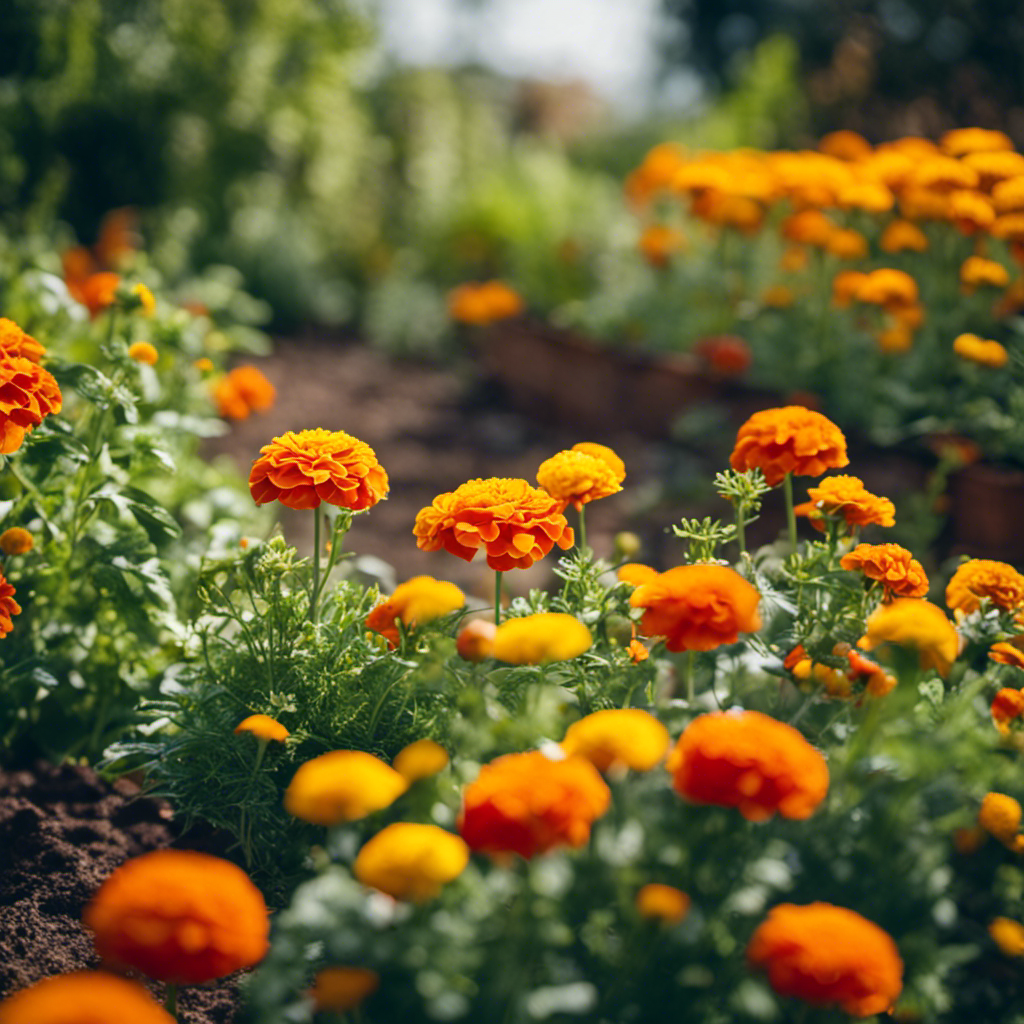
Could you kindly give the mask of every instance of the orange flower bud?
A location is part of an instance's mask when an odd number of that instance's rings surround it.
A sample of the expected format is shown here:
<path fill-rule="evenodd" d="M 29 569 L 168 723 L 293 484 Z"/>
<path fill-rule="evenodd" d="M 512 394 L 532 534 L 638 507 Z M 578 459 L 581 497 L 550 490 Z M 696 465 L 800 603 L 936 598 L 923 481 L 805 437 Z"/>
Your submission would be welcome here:
<path fill-rule="evenodd" d="M 655 920 L 667 925 L 679 924 L 688 914 L 691 903 L 690 896 L 675 887 L 659 883 L 647 883 L 637 892 L 635 901 L 637 910 L 642 917 Z"/>
<path fill-rule="evenodd" d="M 456 640 L 456 650 L 460 657 L 467 661 L 474 662 L 480 662 L 493 657 L 493 649 L 494 637 L 497 627 L 493 621 L 479 619 L 475 619 L 466 623 L 460 631 Z"/>
<path fill-rule="evenodd" d="M 11 527 L 0 533 L 0 552 L 8 556 L 16 556 L 26 554 L 34 548 L 34 538 L 29 531 L 21 527 Z"/>

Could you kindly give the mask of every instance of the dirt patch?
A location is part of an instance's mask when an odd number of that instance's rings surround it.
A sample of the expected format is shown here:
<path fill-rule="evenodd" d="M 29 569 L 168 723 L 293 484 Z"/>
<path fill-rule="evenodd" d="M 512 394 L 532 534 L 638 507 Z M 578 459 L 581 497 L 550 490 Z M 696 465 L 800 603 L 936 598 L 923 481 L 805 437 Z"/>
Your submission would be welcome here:
<path fill-rule="evenodd" d="M 89 933 L 80 922 L 85 905 L 106 878 L 126 859 L 173 844 L 189 846 L 179 841 L 168 804 L 139 796 L 139 787 L 125 779 L 109 785 L 90 769 L 66 765 L 0 774 L 0 999 L 49 976 L 101 966 Z M 236 984 L 230 979 L 215 986 L 182 988 L 179 1000 L 179 1019 L 190 1024 L 230 1024 L 239 1002 Z M 153 988 L 158 1000 L 163 993 Z"/>

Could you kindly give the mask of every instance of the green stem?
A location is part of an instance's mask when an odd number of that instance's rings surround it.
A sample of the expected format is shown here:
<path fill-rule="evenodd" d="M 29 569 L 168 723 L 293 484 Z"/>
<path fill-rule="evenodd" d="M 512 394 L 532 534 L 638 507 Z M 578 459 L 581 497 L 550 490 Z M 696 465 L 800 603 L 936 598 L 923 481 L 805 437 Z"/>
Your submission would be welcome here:
<path fill-rule="evenodd" d="M 177 1022 L 177 985 L 171 983 L 167 983 L 165 991 L 165 999 L 164 1006 L 169 1015 Z"/>
<path fill-rule="evenodd" d="M 686 687 L 686 692 L 688 705 L 693 706 L 695 698 L 695 667 L 696 653 L 691 650 L 686 652 L 686 656 L 684 662 L 684 672 Z"/>
<path fill-rule="evenodd" d="M 737 541 L 739 549 L 740 556 L 746 552 L 745 529 L 745 518 L 742 500 L 737 500 L 736 505 L 736 521 Z"/>
<path fill-rule="evenodd" d="M 502 571 L 496 571 L 495 576 L 495 589 L 494 616 L 495 626 L 500 625 L 501 601 Z"/>
<path fill-rule="evenodd" d="M 581 505 L 579 509 L 579 538 L 578 542 L 581 553 L 585 554 L 587 550 L 586 530 L 585 519 L 585 505 Z"/>
<path fill-rule="evenodd" d="M 795 552 L 797 545 L 797 529 L 793 494 L 792 473 L 786 473 L 783 484 L 786 504 L 789 541 Z"/>
<path fill-rule="evenodd" d="M 258 746 L 253 768 L 246 790 L 241 807 L 239 833 L 247 870 L 251 872 L 252 864 L 251 820 L 247 820 L 247 802 L 250 798 L 255 780 L 266 751 L 269 741 L 265 738 L 258 738 Z"/>
<path fill-rule="evenodd" d="M 320 522 L 321 516 L 319 507 L 313 509 L 314 519 L 314 531 L 312 573 L 312 590 L 310 602 L 310 620 L 315 626 L 318 622 L 318 605 L 320 578 L 320 546 L 321 540 L 320 535 L 321 527 Z"/>

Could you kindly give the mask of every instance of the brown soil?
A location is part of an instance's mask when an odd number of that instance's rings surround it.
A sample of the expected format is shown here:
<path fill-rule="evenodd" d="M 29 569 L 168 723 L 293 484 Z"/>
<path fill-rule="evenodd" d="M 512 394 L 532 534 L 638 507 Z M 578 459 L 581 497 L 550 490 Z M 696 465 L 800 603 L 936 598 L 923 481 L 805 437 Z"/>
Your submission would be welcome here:
<path fill-rule="evenodd" d="M 109 786 L 91 769 L 66 765 L 58 769 L 41 765 L 30 771 L 0 772 L 0 998 L 52 975 L 100 967 L 90 934 L 81 923 L 83 908 L 105 879 L 126 859 L 173 843 L 177 836 L 168 804 L 139 796 L 139 787 L 124 779 Z M 228 980 L 211 987 L 182 988 L 179 998 L 179 1020 L 188 1024 L 230 1024 L 239 1000 L 235 984 Z M 161 1000 L 164 994 L 154 987 L 154 995 Z"/>

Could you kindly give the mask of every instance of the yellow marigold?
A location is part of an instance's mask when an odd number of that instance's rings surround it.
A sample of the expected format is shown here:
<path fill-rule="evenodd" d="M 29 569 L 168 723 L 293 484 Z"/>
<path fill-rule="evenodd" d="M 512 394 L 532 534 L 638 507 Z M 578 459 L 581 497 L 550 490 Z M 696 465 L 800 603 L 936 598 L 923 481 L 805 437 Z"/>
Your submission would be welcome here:
<path fill-rule="evenodd" d="M 269 915 L 261 894 L 239 867 L 222 859 L 190 851 L 160 850 L 128 860 L 104 882 L 84 911 L 83 922 L 93 933 L 98 955 L 121 966 L 134 968 L 151 978 L 175 984 L 198 984 L 256 964 L 268 950 Z"/>
<path fill-rule="evenodd" d="M 134 1024 L 175 1024 L 174 1018 L 155 1002 L 146 989 L 136 983 L 109 973 L 83 971 L 46 978 L 0 1002 L 0 1024 L 96 1024 L 100 1022 L 130 1022 Z"/>
<path fill-rule="evenodd" d="M 685 248 L 686 240 L 682 232 L 677 229 L 661 224 L 652 224 L 645 228 L 638 239 L 637 246 L 644 259 L 652 266 L 658 268 L 663 268 L 667 266 L 674 255 Z"/>
<path fill-rule="evenodd" d="M 817 148 L 819 152 L 843 161 L 858 162 L 870 155 L 872 151 L 871 144 L 860 134 L 846 129 L 842 129 L 828 133 L 820 139 Z"/>
<path fill-rule="evenodd" d="M 449 763 L 448 753 L 435 741 L 425 738 L 413 742 L 402 748 L 393 758 L 393 768 L 410 784 L 421 779 L 433 776 L 442 771 Z"/>
<path fill-rule="evenodd" d="M 1024 606 L 1024 577 L 1008 563 L 983 559 L 972 559 L 960 564 L 946 588 L 946 602 L 951 611 L 969 614 L 979 608 L 982 600 L 986 599 L 995 607 L 1004 611 L 1012 611 Z"/>
<path fill-rule="evenodd" d="M 22 609 L 14 598 L 16 591 L 0 571 L 0 638 L 4 637 L 13 630 L 13 616 L 21 613 Z"/>
<path fill-rule="evenodd" d="M 978 824 L 990 834 L 1004 843 L 1012 842 L 1021 828 L 1022 810 L 1020 803 L 1012 797 L 1000 793 L 988 792 L 983 799 L 978 814 Z"/>
<path fill-rule="evenodd" d="M 854 270 L 845 270 L 839 272 L 834 278 L 832 284 L 832 305 L 836 308 L 848 308 L 852 303 L 867 277 L 865 272 Z"/>
<path fill-rule="evenodd" d="M 129 347 L 128 354 L 131 359 L 151 366 L 156 364 L 159 358 L 158 350 L 150 343 L 146 341 L 139 341 L 134 343 Z"/>
<path fill-rule="evenodd" d="M 873 494 L 866 489 L 860 478 L 850 475 L 839 475 L 824 478 L 815 486 L 808 489 L 809 499 L 823 515 L 842 518 L 848 526 L 858 526 L 877 525 L 890 528 L 895 525 L 895 509 L 891 500 Z"/>
<path fill-rule="evenodd" d="M 958 654 L 959 642 L 955 628 L 939 608 L 923 599 L 915 598 L 899 598 L 881 606 L 867 619 L 865 636 L 858 643 L 863 649 L 872 650 L 887 644 L 917 649 L 922 668 L 935 668 L 944 677 Z"/>
<path fill-rule="evenodd" d="M 881 268 L 867 274 L 856 294 L 856 299 L 861 302 L 880 306 L 886 309 L 901 308 L 916 305 L 919 299 L 919 291 L 916 281 L 906 272 L 891 268 Z"/>
<path fill-rule="evenodd" d="M 437 896 L 445 884 L 459 876 L 468 864 L 470 851 L 463 839 L 434 825 L 401 822 L 389 825 L 367 842 L 359 851 L 352 871 L 361 883 L 379 890 L 397 899 L 414 902 L 424 902 Z"/>
<path fill-rule="evenodd" d="M 318 508 L 322 502 L 356 511 L 370 508 L 388 494 L 388 477 L 370 446 L 344 432 L 318 428 L 296 432 L 286 432 L 261 449 L 260 457 L 255 460 L 249 478 L 250 491 L 256 504 L 261 505 L 277 500 L 287 507 L 298 510 Z"/>
<path fill-rule="evenodd" d="M 379 988 L 380 978 L 376 971 L 365 968 L 346 966 L 323 968 L 315 975 L 313 988 L 309 991 L 316 1011 L 325 1011 L 343 1014 L 359 1005 Z"/>
<path fill-rule="evenodd" d="M 869 579 L 880 581 L 884 587 L 884 599 L 889 602 L 895 597 L 914 598 L 925 597 L 929 588 L 929 581 L 920 562 L 913 557 L 911 552 L 899 545 L 891 543 L 876 545 L 862 543 L 840 558 L 841 568 L 861 572 Z"/>
<path fill-rule="evenodd" d="M 208 357 L 203 356 L 194 361 L 193 366 L 201 373 L 205 374 L 213 371 L 214 367 L 213 361 Z"/>
<path fill-rule="evenodd" d="M 279 722 L 269 716 L 262 714 L 254 714 L 247 717 L 235 727 L 234 734 L 249 733 L 255 736 L 258 740 L 282 742 L 290 735 L 288 729 Z"/>
<path fill-rule="evenodd" d="M 839 428 L 824 416 L 802 406 L 789 406 L 756 412 L 740 427 L 730 461 L 732 468 L 740 471 L 761 468 L 769 487 L 781 483 L 787 473 L 805 476 L 820 476 L 829 469 L 842 467 L 848 464 L 846 440 Z"/>
<path fill-rule="evenodd" d="M 687 916 L 691 903 L 690 897 L 684 892 L 675 887 L 660 883 L 648 883 L 639 889 L 635 898 L 635 905 L 640 916 L 669 925 L 679 924 Z"/>
<path fill-rule="evenodd" d="M 737 808 L 744 817 L 753 821 L 765 820 L 778 813 L 787 818 L 802 819 L 809 817 L 827 794 L 829 777 L 825 760 L 796 729 L 760 712 L 750 711 L 706 713 L 693 720 L 683 732 L 669 758 L 667 766 L 677 792 L 695 802 Z"/>
<path fill-rule="evenodd" d="M 966 127 L 964 128 L 950 129 L 941 136 L 939 143 L 944 152 L 954 157 L 959 157 L 974 153 L 991 152 L 1015 149 L 1012 140 L 1001 131 L 976 127 Z"/>
<path fill-rule="evenodd" d="M 329 826 L 358 819 L 389 806 L 407 790 L 409 784 L 403 776 L 379 759 L 363 751 L 341 750 L 326 753 L 304 763 L 296 772 L 284 795 L 284 805 L 289 814 L 313 824 Z"/>
<path fill-rule="evenodd" d="M 991 233 L 994 237 L 1003 239 L 1012 243 L 1018 243 L 1024 241 L 1024 212 L 1012 212 L 997 217 L 991 228 Z"/>
<path fill-rule="evenodd" d="M 1024 212 L 1024 172 L 1016 176 L 996 183 L 993 187 L 991 196 L 995 209 L 999 215 Z"/>
<path fill-rule="evenodd" d="M 758 591 L 736 571 L 726 566 L 703 564 L 695 564 L 674 568 L 637 587 L 630 597 L 631 607 L 644 609 L 641 628 L 646 636 L 664 637 L 669 651 L 708 650 L 737 641 L 740 633 L 755 633 L 762 624 L 757 610 L 760 599 Z"/>
<path fill-rule="evenodd" d="M 527 859 L 559 846 L 581 847 L 589 840 L 592 823 L 606 812 L 610 803 L 610 790 L 595 767 L 587 760 L 576 756 L 555 762 L 538 751 L 505 755 L 483 766 L 476 780 L 465 788 L 458 826 L 460 833 L 471 849 L 496 854 L 515 853 Z"/>
<path fill-rule="evenodd" d="M 823 1006 L 836 1005 L 853 1017 L 867 1017 L 889 1011 L 902 990 L 903 963 L 894 941 L 884 930 L 852 910 L 821 902 L 804 905 L 782 904 L 776 906 L 754 932 L 746 951 L 750 966 L 766 971 L 770 985 L 780 995 L 799 998 L 813 1005 Z"/>
<path fill-rule="evenodd" d="M 996 218 L 994 207 L 988 198 L 980 193 L 969 190 L 959 190 L 951 193 L 948 198 L 947 218 L 964 234 L 970 236 L 986 230 L 992 225 Z"/>
<path fill-rule="evenodd" d="M 821 211 L 816 209 L 808 209 L 796 212 L 785 219 L 779 226 L 783 237 L 795 243 L 824 248 L 837 226 Z"/>
<path fill-rule="evenodd" d="M 977 172 L 980 177 L 980 186 L 983 191 L 990 191 L 998 183 L 1024 174 L 1024 154 L 1009 151 L 981 152 L 967 155 L 962 162 Z"/>
<path fill-rule="evenodd" d="M 879 247 L 884 252 L 892 254 L 909 251 L 918 252 L 925 252 L 929 246 L 927 237 L 920 227 L 910 221 L 898 219 L 889 223 L 883 231 L 879 241 Z"/>
<path fill-rule="evenodd" d="M 973 290 L 980 287 L 1006 288 L 1009 284 L 1010 279 L 1008 270 L 1001 264 L 995 261 L 978 256 L 969 256 L 960 268 L 960 281 L 965 287 Z"/>
<path fill-rule="evenodd" d="M 997 917 L 989 924 L 988 929 L 990 936 L 1003 954 L 1012 957 L 1024 957 L 1024 925 L 1014 920 L 1004 917 Z"/>
<path fill-rule="evenodd" d="M 465 624 L 460 631 L 456 639 L 456 649 L 460 657 L 467 661 L 474 662 L 480 662 L 493 657 L 493 649 L 494 637 L 497 627 L 493 621 L 481 619 L 473 619 Z"/>
<path fill-rule="evenodd" d="M 850 183 L 838 191 L 837 200 L 839 206 L 846 209 L 858 209 L 875 214 L 885 213 L 894 207 L 895 198 L 891 190 L 885 185 L 878 181 L 865 180 Z"/>
<path fill-rule="evenodd" d="M 34 538 L 29 531 L 21 527 L 11 527 L 0 533 L 0 552 L 8 556 L 16 556 L 26 554 L 34 548 Z"/>
<path fill-rule="evenodd" d="M 999 642 L 992 645 L 989 652 L 989 658 L 996 662 L 1018 668 L 1024 669 L 1024 652 L 1012 642 Z"/>
<path fill-rule="evenodd" d="M 664 725 L 650 713 L 639 709 L 611 709 L 594 712 L 572 724 L 567 731 L 561 745 L 567 756 L 581 756 L 587 759 L 601 772 L 606 772 L 615 767 L 623 767 L 638 771 L 649 771 L 662 761 L 669 746 L 669 734 Z"/>
<path fill-rule="evenodd" d="M 562 513 L 560 501 L 522 479 L 490 478 L 467 481 L 454 491 L 437 495 L 431 505 L 418 512 L 414 528 L 418 548 L 428 551 L 444 550 L 467 561 L 471 561 L 480 546 L 486 551 L 488 567 L 498 571 L 528 567 L 548 553 L 554 544 L 565 550 L 574 543 L 574 534 Z"/>
<path fill-rule="evenodd" d="M 578 511 L 585 504 L 614 494 L 623 490 L 611 466 L 602 459 L 581 451 L 569 450 L 560 452 L 543 462 L 538 469 L 537 478 L 539 485 L 562 504 L 562 508 L 571 503 Z"/>
<path fill-rule="evenodd" d="M 400 642 L 399 621 L 411 629 L 462 608 L 465 604 L 465 597 L 461 589 L 452 583 L 438 580 L 428 575 L 414 577 L 398 586 L 392 594 L 370 611 L 365 623 L 366 627 L 384 636 L 393 648 Z"/>
<path fill-rule="evenodd" d="M 44 346 L 35 339 L 26 333 L 12 320 L 0 317 L 0 356 L 17 357 L 24 358 L 34 363 L 39 363 L 46 353 Z"/>
<path fill-rule="evenodd" d="M 946 190 L 919 187 L 913 184 L 905 184 L 900 196 L 900 212 L 903 217 L 909 220 L 929 220 L 942 221 L 946 220 L 949 209 Z"/>
<path fill-rule="evenodd" d="M 963 359 L 994 369 L 1002 368 L 1007 362 L 1009 357 L 1006 348 L 997 341 L 983 339 L 972 333 L 963 333 L 955 338 L 953 344 L 953 351 Z"/>
<path fill-rule="evenodd" d="M 537 665 L 573 659 L 586 651 L 593 645 L 589 629 L 574 616 L 563 613 L 539 613 L 523 617 L 507 620 L 496 628 L 493 643 L 493 656 L 506 663 Z"/>
<path fill-rule="evenodd" d="M 0 454 L 11 454 L 20 448 L 26 434 L 41 423 L 46 416 L 61 412 L 62 396 L 57 382 L 48 371 L 24 356 L 8 355 L 0 350 Z"/>
<path fill-rule="evenodd" d="M 626 475 L 625 463 L 612 448 L 595 442 L 578 442 L 573 445 L 571 450 L 595 457 L 605 462 L 611 469 L 617 482 L 621 484 Z"/>
<path fill-rule="evenodd" d="M 825 247 L 827 252 L 839 259 L 846 260 L 857 260 L 865 258 L 868 254 L 869 249 L 868 242 L 864 235 L 853 229 L 838 228 L 830 234 Z"/>
<path fill-rule="evenodd" d="M 955 191 L 976 189 L 981 181 L 978 173 L 958 160 L 942 156 L 934 156 L 920 160 L 908 177 L 907 190 L 918 189 L 947 195 Z"/>
<path fill-rule="evenodd" d="M 149 317 L 153 316 L 156 311 L 156 300 L 151 290 L 143 283 L 140 282 L 133 285 L 130 291 L 130 294 L 137 304 L 135 308 L 141 309 L 143 315 Z"/>

